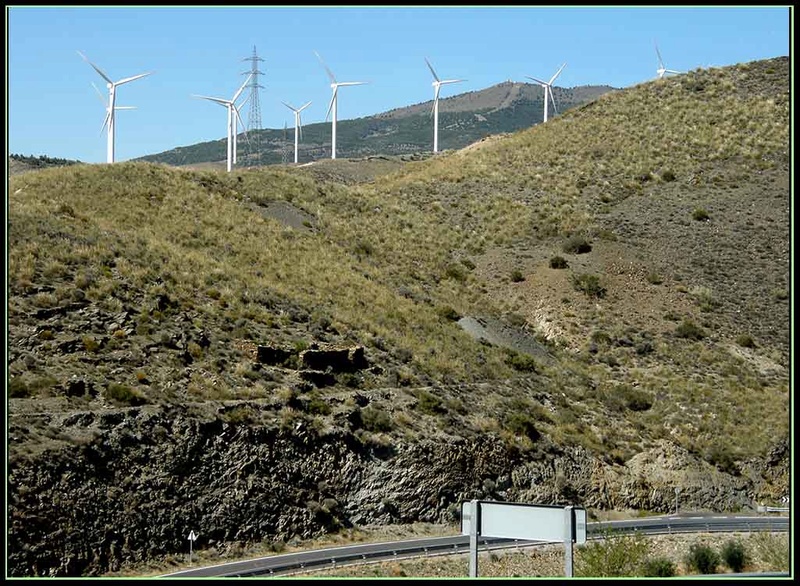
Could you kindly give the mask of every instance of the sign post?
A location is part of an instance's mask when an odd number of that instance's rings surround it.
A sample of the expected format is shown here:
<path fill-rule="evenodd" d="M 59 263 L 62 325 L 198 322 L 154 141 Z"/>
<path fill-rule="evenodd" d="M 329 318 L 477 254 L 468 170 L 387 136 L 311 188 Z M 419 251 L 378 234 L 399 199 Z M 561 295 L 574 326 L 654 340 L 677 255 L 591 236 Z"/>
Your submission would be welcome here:
<path fill-rule="evenodd" d="M 478 573 L 478 550 L 479 518 L 479 504 L 477 500 L 474 499 L 470 501 L 470 546 L 469 571 L 469 577 L 477 577 Z"/>
<path fill-rule="evenodd" d="M 470 577 L 477 577 L 478 555 L 478 536 L 550 542 L 561 542 L 565 544 L 565 575 L 569 577 L 573 576 L 573 543 L 581 544 L 586 542 L 586 511 L 583 507 L 543 505 L 472 500 L 468 502 L 462 502 L 461 519 L 461 535 L 470 535 Z"/>
<path fill-rule="evenodd" d="M 572 506 L 569 505 L 564 508 L 565 512 L 564 518 L 565 524 L 565 529 L 564 534 L 565 538 L 564 542 L 565 550 L 565 577 L 573 577 L 573 551 L 574 527 Z"/>
<path fill-rule="evenodd" d="M 189 561 L 190 565 L 192 563 L 193 543 L 197 538 L 198 536 L 192 529 L 189 534 L 188 537 L 190 548 L 189 557 Z"/>

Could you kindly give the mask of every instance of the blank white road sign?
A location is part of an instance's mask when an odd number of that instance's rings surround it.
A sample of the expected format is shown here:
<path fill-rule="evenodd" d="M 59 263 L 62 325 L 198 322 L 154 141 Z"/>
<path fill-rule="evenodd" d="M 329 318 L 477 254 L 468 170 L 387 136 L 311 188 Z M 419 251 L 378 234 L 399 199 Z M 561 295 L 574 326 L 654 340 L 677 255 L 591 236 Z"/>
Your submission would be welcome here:
<path fill-rule="evenodd" d="M 479 519 L 478 534 L 483 536 L 537 541 L 562 542 L 574 538 L 576 543 L 581 544 L 586 542 L 586 511 L 582 508 L 567 509 L 560 506 L 478 501 Z M 469 535 L 471 528 L 471 502 L 462 503 L 461 527 L 463 535 Z M 567 521 L 569 513 L 574 514 L 574 529 L 571 529 Z"/>

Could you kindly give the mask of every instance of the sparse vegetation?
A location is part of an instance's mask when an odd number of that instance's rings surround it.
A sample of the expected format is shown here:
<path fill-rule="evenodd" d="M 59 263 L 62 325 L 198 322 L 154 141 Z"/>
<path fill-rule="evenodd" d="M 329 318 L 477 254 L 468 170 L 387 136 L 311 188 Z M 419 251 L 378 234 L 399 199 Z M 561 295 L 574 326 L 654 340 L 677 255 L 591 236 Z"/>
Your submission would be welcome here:
<path fill-rule="evenodd" d="M 690 546 L 685 562 L 688 567 L 693 571 L 702 574 L 715 574 L 720 561 L 718 553 L 710 546 L 704 543 L 695 543 Z"/>
<path fill-rule="evenodd" d="M 572 275 L 572 282 L 575 290 L 583 293 L 589 297 L 602 298 L 606 295 L 606 288 L 601 285 L 599 276 L 591 274 L 580 273 Z"/>
<path fill-rule="evenodd" d="M 609 577 L 638 576 L 643 575 L 643 567 L 650 553 L 650 546 L 646 538 L 640 534 L 616 535 L 610 532 L 604 539 L 587 542 L 580 550 L 580 554 L 575 564 L 575 575 L 583 577 Z"/>
<path fill-rule="evenodd" d="M 764 81 L 757 66 L 700 72 L 702 93 L 677 81 L 645 84 L 603 97 L 584 109 L 563 112 L 553 120 L 472 148 L 392 165 L 392 173 L 357 173 L 358 161 L 319 162 L 307 168 L 271 167 L 223 173 L 136 162 L 49 168 L 8 178 L 8 366 L 9 422 L 37 433 L 16 433 L 8 451 L 15 462 L 43 462 L 42 446 L 73 445 L 85 418 L 139 417 L 131 412 L 173 408 L 215 412 L 222 423 L 264 427 L 263 432 L 352 438 L 391 467 L 394 448 L 491 436 L 523 461 L 532 449 L 544 460 L 554 457 L 551 446 L 585 449 L 589 456 L 621 466 L 664 443 L 718 467 L 714 474 L 742 475 L 731 482 L 753 486 L 746 461 L 766 462 L 777 439 L 790 436 L 789 213 L 789 101 L 784 81 Z M 78 421 L 61 440 L 29 414 L 52 409 L 63 411 L 53 421 Z M 761 490 L 775 491 L 784 481 L 779 465 L 770 465 Z M 330 362 L 318 369 L 305 365 L 302 353 L 330 353 Z M 700 204 L 713 212 L 713 221 L 701 226 L 689 211 Z M 554 486 L 565 499 L 575 487 L 567 478 Z M 515 286 L 514 275 L 524 269 L 525 285 Z M 322 510 L 327 495 L 309 495 Z M 47 462 L 67 461 L 54 449 Z M 570 271 L 535 270 L 549 261 L 551 267 Z M 480 327 L 495 335 L 478 338 Z M 389 509 L 381 519 L 399 519 Z"/>
<path fill-rule="evenodd" d="M 749 562 L 749 558 L 744 545 L 740 540 L 730 539 L 724 543 L 720 553 L 722 561 L 728 566 L 733 573 L 741 573 L 745 568 Z"/>
<path fill-rule="evenodd" d="M 572 254 L 584 254 L 592 251 L 592 246 L 584 236 L 579 234 L 572 234 L 565 242 L 563 246 L 564 252 Z"/>

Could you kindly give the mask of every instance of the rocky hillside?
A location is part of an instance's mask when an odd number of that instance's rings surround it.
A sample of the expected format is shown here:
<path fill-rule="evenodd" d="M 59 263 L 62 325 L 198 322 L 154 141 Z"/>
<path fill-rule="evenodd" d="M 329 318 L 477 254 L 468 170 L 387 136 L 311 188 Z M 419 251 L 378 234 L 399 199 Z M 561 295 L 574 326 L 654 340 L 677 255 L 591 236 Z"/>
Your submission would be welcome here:
<path fill-rule="evenodd" d="M 539 85 L 522 83 L 505 82 L 486 89 L 440 98 L 439 150 L 458 149 L 491 135 L 520 130 L 541 122 L 543 117 L 543 91 Z M 432 150 L 432 100 L 363 118 L 337 121 L 337 158 L 359 158 L 379 155 L 390 156 L 405 155 Z M 293 128 L 285 132 L 281 129 L 265 129 L 238 136 L 238 164 L 241 168 L 293 161 L 294 149 Z M 136 159 L 140 161 L 158 162 L 179 166 L 216 162 L 224 167 L 226 154 L 225 138 L 193 145 L 184 146 Z M 305 125 L 299 147 L 300 163 L 330 158 L 330 122 Z M 559 112 L 584 104 L 614 89 L 608 86 L 581 86 L 573 88 L 554 87 L 554 97 Z"/>
<path fill-rule="evenodd" d="M 585 506 L 589 509 L 669 513 L 678 487 L 683 509 L 745 512 L 786 495 L 790 484 L 790 283 L 789 59 L 780 58 L 667 78 L 609 94 L 543 124 L 436 156 L 329 161 L 301 168 L 273 167 L 228 173 L 139 162 L 52 168 L 10 176 L 8 192 L 8 574 L 14 576 L 89 576 L 184 552 L 189 529 L 201 533 L 195 548 L 235 549 L 238 544 L 315 536 L 344 526 L 451 520 L 463 500 L 481 498 Z"/>

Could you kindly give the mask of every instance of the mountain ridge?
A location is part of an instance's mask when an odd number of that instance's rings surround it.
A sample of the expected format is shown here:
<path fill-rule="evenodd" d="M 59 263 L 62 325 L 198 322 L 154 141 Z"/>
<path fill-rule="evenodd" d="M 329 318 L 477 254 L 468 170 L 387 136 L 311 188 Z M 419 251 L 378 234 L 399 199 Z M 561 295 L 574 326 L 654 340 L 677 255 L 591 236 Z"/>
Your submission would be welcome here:
<path fill-rule="evenodd" d="M 541 122 L 543 115 L 543 91 L 539 85 L 515 82 L 503 82 L 487 88 L 439 98 L 441 150 L 461 148 L 491 135 L 519 130 Z M 432 120 L 430 116 L 433 100 L 415 104 L 364 117 L 337 121 L 337 156 L 341 158 L 383 155 L 401 155 L 432 150 Z M 290 151 L 293 158 L 293 141 L 283 140 L 283 129 L 263 129 L 238 136 L 238 165 L 243 167 L 287 162 L 285 154 Z M 178 166 L 225 161 L 226 143 L 224 139 L 185 146 L 154 154 L 136 158 L 136 161 L 161 162 Z M 303 125 L 303 138 L 298 147 L 300 163 L 330 157 L 330 122 Z M 618 91 L 610 86 L 577 86 L 573 88 L 554 87 L 554 98 L 562 111 L 583 104 L 607 92 Z M 260 145 L 260 152 L 254 152 L 256 143 Z"/>

